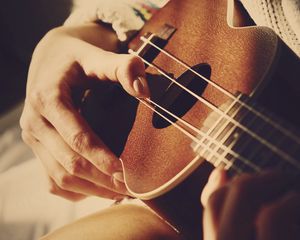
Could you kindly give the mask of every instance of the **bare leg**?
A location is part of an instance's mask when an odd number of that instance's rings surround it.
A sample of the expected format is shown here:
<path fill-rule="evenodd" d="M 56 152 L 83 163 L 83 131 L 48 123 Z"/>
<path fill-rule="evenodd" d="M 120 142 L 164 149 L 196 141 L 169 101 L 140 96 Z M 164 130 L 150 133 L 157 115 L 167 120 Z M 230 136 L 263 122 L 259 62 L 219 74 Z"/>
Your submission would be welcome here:
<path fill-rule="evenodd" d="M 79 220 L 73 223 L 55 231 L 52 233 L 42 238 L 42 240 L 72 239 L 73 240 L 106 240 L 110 239 L 115 240 L 115 239 L 130 240 L 150 240 L 161 239 L 179 240 L 180 238 L 176 232 L 167 224 L 148 209 L 145 207 L 133 205 L 118 205 Z"/>

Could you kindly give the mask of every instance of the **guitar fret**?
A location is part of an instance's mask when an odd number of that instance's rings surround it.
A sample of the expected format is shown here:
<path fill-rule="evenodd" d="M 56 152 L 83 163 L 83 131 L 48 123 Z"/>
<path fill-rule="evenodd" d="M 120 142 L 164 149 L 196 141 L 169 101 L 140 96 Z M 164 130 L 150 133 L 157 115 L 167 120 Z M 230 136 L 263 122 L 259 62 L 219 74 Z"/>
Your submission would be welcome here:
<path fill-rule="evenodd" d="M 240 129 L 235 129 L 226 139 L 223 144 L 227 147 L 229 147 L 229 145 L 236 141 L 242 132 Z"/>
<path fill-rule="evenodd" d="M 220 140 L 220 135 L 219 137 L 220 133 L 219 135 L 220 131 L 222 134 L 227 134 L 225 133 L 229 130 L 228 127 L 229 129 L 227 122 L 228 121 L 224 118 L 223 117 L 220 121 L 219 126 L 215 129 L 213 130 L 209 136 L 215 138 L 216 140 Z"/>
<path fill-rule="evenodd" d="M 273 145 L 279 148 L 288 153 L 296 159 L 299 159 L 299 155 L 297 156 L 293 156 L 291 149 L 294 147 L 299 147 L 299 146 L 294 139 L 289 138 L 283 134 L 277 129 L 276 129 L 266 122 L 265 122 L 264 126 L 262 129 L 261 133 L 263 133 L 266 140 L 272 142 Z M 279 166 L 282 165 L 286 165 L 292 167 L 293 167 L 290 163 L 281 158 L 268 149 L 267 151 L 264 146 L 263 150 L 266 152 L 262 159 L 261 159 L 259 164 L 265 168 L 274 167 L 274 166 L 280 168 Z M 272 114 L 267 113 L 263 110 L 264 114 L 270 118 L 274 118 L 276 117 Z M 282 126 L 286 124 L 285 122 L 278 118 L 276 118 L 278 123 L 280 123 Z"/>
<path fill-rule="evenodd" d="M 225 157 L 226 161 L 230 162 L 226 167 L 233 170 L 229 170 L 237 174 L 237 170 L 245 172 L 252 172 L 262 168 L 279 167 L 286 170 L 296 167 L 294 165 L 282 158 L 282 156 L 266 145 L 263 144 L 248 133 L 236 126 L 232 122 L 222 119 L 217 128 L 212 131 L 212 137 L 223 144 L 217 150 L 215 145 L 210 145 L 211 148 L 217 155 Z M 259 136 L 279 149 L 281 149 L 295 159 L 299 159 L 300 155 L 300 147 L 296 140 L 289 137 L 273 126 L 267 121 L 259 117 L 255 113 L 244 107 L 239 103 L 236 103 L 227 111 L 229 116 L 230 116 L 252 132 Z M 243 95 L 240 100 L 257 111 L 272 119 L 277 119 L 277 117 L 272 114 L 266 113 L 264 109 L 256 104 L 251 100 Z M 228 151 L 221 148 L 228 148 L 236 154 L 236 156 L 230 155 L 232 160 L 228 160 L 225 155 Z M 288 125 L 280 119 L 277 120 L 281 126 L 284 126 L 289 129 L 289 125 Z M 222 163 L 222 160 L 214 160 L 214 164 Z"/>
<path fill-rule="evenodd" d="M 227 167 L 228 175 L 228 176 L 232 176 L 241 174 L 243 172 L 242 169 L 240 169 L 237 163 L 239 160 L 239 159 L 234 157 L 233 155 L 229 154 L 228 153 L 225 157 L 228 161 L 232 163 L 230 167 L 228 169 Z"/>
<path fill-rule="evenodd" d="M 281 144 L 280 142 L 279 147 L 285 150 L 290 152 L 291 155 L 295 158 L 300 158 L 300 146 L 292 139 L 285 137 L 283 139 L 282 137 Z"/>
<path fill-rule="evenodd" d="M 262 166 L 261 163 L 262 159 L 265 159 L 266 155 L 272 155 L 270 150 L 247 134 L 247 144 L 244 144 L 244 148 L 239 150 L 241 154 L 247 156 L 248 159 L 256 165 L 260 167 Z M 248 128 L 256 133 L 262 133 L 265 126 L 269 126 L 264 122 L 262 123 L 258 120 L 257 116 L 249 112 L 248 115 L 252 116 L 250 117 L 244 118 L 241 123 L 245 122 L 244 125 Z"/>
<path fill-rule="evenodd" d="M 300 169 L 299 165 L 289 160 L 299 159 L 300 155 L 300 146 L 296 139 L 291 137 L 284 133 L 279 129 L 270 124 L 267 120 L 262 118 L 245 106 L 249 106 L 261 114 L 290 130 L 293 128 L 273 114 L 267 113 L 263 108 L 259 106 L 246 96 L 240 95 L 238 99 L 242 102 L 233 101 L 227 109 L 221 109 L 227 117 L 221 115 L 211 128 L 207 128 L 206 136 L 200 138 L 198 143 L 194 147 L 195 151 L 216 166 L 223 165 L 233 174 L 238 174 L 242 172 L 256 172 L 262 169 L 275 167 L 286 170 L 294 168 Z M 243 127 L 237 126 L 234 121 L 239 122 Z M 235 120 L 231 121 L 228 116 Z M 262 141 L 269 143 L 265 145 Z M 276 151 L 277 147 L 281 151 Z M 293 132 L 298 131 L 293 129 Z M 284 158 L 287 154 L 287 159 Z"/>
<path fill-rule="evenodd" d="M 232 146 L 230 146 L 234 144 L 234 141 L 228 141 L 228 139 L 232 134 L 235 130 L 236 128 L 231 122 L 227 120 L 227 125 L 226 127 L 230 128 L 226 131 L 224 131 L 226 134 L 219 133 L 218 140 L 221 141 L 221 144 L 226 146 L 225 144 L 226 140 L 227 142 L 227 146 L 226 151 L 220 151 L 224 153 L 220 156 L 222 157 L 223 156 L 226 160 L 225 155 L 230 151 L 231 151 Z M 241 117 L 243 117 L 243 114 L 241 114 L 241 104 L 239 103 L 234 103 L 233 108 L 228 110 L 228 115 L 234 118 Z M 231 167 L 234 167 L 233 162 L 233 161 L 227 163 L 226 168 L 227 169 Z M 220 158 L 219 161 L 214 164 L 217 165 L 221 164 L 222 160 Z M 236 155 L 237 155 L 236 158 L 241 157 L 236 153 L 233 154 Z M 239 99 L 241 97 L 240 95 Z"/>
<path fill-rule="evenodd" d="M 214 139 L 219 142 L 218 144 L 214 144 L 214 143 L 210 145 L 211 151 L 211 158 L 208 158 L 210 156 L 207 156 L 207 159 L 209 161 L 215 165 L 216 159 L 215 161 L 216 156 L 215 158 L 216 153 L 218 156 L 219 154 L 218 152 L 220 148 L 222 151 L 222 145 L 219 138 L 220 133 L 227 134 L 225 133 L 231 129 L 228 130 L 228 126 L 226 125 L 225 124 L 229 121 L 222 116 L 220 116 L 218 120 L 214 123 L 213 128 L 207 130 L 206 133 L 211 139 Z M 231 111 L 236 108 L 236 102 L 238 101 L 239 97 L 230 103 L 229 107 L 226 108 L 228 109 L 223 109 L 222 110 L 223 106 L 221 106 L 222 112 L 223 110 L 225 114 L 232 114 L 228 111 Z M 219 162 L 221 157 L 219 156 L 218 162 Z M 215 149 L 218 145 L 219 149 Z M 200 146 L 200 144 L 197 145 Z"/>

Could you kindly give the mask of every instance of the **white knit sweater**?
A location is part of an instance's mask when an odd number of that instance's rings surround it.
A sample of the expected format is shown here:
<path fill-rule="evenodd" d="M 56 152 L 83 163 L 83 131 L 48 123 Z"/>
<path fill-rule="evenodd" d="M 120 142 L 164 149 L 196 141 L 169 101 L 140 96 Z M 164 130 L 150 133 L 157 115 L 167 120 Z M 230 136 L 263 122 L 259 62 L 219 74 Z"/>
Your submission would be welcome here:
<path fill-rule="evenodd" d="M 119 38 L 122 41 L 126 40 L 128 31 L 141 29 L 144 23 L 141 17 L 136 15 L 136 13 L 132 8 L 144 4 L 153 7 L 161 7 L 169 1 L 167 0 L 116 0 L 112 1 L 104 0 L 74 0 L 74 8 L 72 13 L 66 21 L 65 25 L 74 25 L 86 22 L 101 20 L 108 23 L 111 23 Z M 240 0 L 257 25 L 271 27 L 291 49 L 300 57 L 300 0 Z"/>
<path fill-rule="evenodd" d="M 248 11 L 251 17 L 253 18 L 257 25 L 266 26 L 272 28 L 291 49 L 300 57 L 300 0 L 241 0 L 245 7 Z"/>

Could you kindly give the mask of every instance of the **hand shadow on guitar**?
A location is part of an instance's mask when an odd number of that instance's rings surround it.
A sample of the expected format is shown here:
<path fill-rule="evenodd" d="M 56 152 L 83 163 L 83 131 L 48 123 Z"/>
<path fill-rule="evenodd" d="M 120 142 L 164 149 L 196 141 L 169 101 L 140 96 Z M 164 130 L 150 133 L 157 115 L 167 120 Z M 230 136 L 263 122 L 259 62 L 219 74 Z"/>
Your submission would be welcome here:
<path fill-rule="evenodd" d="M 138 100 L 130 95 L 118 84 L 110 82 L 99 82 L 92 88 L 84 99 L 81 105 L 80 110 L 82 114 L 94 131 L 111 150 L 119 157 L 123 151 L 129 134 L 133 126 L 136 116 L 138 105 Z M 153 74 L 147 74 L 148 83 L 150 88 L 153 88 L 152 82 L 162 82 L 161 90 L 166 88 L 164 81 L 161 81 L 161 75 Z M 152 97 L 157 98 L 157 95 Z"/>

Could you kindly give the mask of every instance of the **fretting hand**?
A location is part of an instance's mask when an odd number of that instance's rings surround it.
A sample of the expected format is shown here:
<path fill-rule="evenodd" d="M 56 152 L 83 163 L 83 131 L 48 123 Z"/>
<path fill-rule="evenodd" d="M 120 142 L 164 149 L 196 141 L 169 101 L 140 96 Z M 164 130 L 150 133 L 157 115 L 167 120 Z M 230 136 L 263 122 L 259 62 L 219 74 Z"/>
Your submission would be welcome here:
<path fill-rule="evenodd" d="M 204 236 L 204 240 L 276 240 L 296 240 L 300 239 L 300 199 L 299 186 L 290 191 L 282 191 L 290 187 L 291 183 L 295 180 L 289 176 L 276 172 L 267 172 L 257 175 L 252 175 L 244 174 L 229 181 L 226 177 L 225 171 L 217 169 L 213 171 L 206 186 L 202 192 L 201 201 L 204 208 L 203 224 Z"/>
<path fill-rule="evenodd" d="M 117 39 L 114 33 L 96 24 L 91 24 L 73 28 L 63 27 L 50 31 L 39 43 L 34 52 L 29 72 L 25 105 L 20 122 L 23 140 L 30 146 L 35 154 L 42 162 L 49 177 L 50 191 L 55 194 L 71 200 L 78 200 L 90 195 L 100 196 L 105 198 L 118 199 L 128 194 L 124 183 L 121 162 L 103 143 L 94 133 L 80 114 L 74 103 L 80 99 L 85 90 L 91 86 L 95 81 L 118 81 L 129 94 L 140 97 L 148 96 L 149 92 L 144 75 L 144 65 L 139 58 L 124 54 L 116 54 L 110 51 L 117 50 Z"/>

